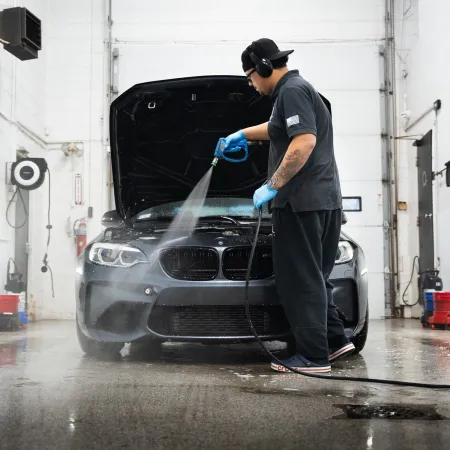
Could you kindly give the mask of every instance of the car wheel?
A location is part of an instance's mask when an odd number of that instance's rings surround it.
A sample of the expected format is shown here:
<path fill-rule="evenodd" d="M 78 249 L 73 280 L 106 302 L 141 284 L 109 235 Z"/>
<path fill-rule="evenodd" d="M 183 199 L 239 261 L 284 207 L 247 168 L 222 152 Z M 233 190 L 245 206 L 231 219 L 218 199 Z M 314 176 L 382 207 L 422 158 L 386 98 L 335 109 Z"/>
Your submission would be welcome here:
<path fill-rule="evenodd" d="M 77 334 L 78 339 L 81 349 L 89 356 L 104 358 L 105 357 L 109 358 L 118 355 L 123 348 L 125 344 L 124 343 L 110 342 L 101 342 L 92 340 L 87 337 L 83 333 L 80 328 L 77 320 L 76 322 Z"/>
<path fill-rule="evenodd" d="M 355 347 L 355 354 L 360 353 L 364 348 L 367 340 L 369 325 L 369 311 L 367 307 L 367 309 L 364 326 L 359 333 L 359 334 L 351 339 Z"/>

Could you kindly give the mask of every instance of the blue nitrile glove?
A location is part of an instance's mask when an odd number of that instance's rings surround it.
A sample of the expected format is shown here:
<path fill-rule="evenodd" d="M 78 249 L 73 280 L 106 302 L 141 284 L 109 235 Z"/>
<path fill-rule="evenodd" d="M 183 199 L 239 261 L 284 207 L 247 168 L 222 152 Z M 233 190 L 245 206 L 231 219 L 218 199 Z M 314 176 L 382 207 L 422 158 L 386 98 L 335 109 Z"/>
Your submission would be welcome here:
<path fill-rule="evenodd" d="M 232 144 L 236 144 L 241 141 L 246 141 L 246 138 L 242 130 L 240 130 L 236 132 L 231 134 L 224 139 L 224 146 L 222 150 L 229 151 L 229 147 L 234 147 L 236 146 Z"/>
<path fill-rule="evenodd" d="M 258 209 L 267 202 L 274 198 L 277 194 L 279 192 L 269 187 L 265 184 L 255 191 L 253 198 L 254 206 Z"/>
<path fill-rule="evenodd" d="M 227 150 L 232 144 L 236 144 L 240 141 L 246 140 L 246 138 L 242 130 L 240 130 L 236 132 L 232 134 L 231 134 L 225 138 L 225 150 Z"/>

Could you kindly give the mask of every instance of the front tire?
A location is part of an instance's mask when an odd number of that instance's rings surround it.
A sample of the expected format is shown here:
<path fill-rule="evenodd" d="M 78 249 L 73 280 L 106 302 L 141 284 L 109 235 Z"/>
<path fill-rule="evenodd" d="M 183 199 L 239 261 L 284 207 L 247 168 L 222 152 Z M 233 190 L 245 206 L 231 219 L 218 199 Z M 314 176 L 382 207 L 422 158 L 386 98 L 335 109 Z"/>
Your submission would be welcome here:
<path fill-rule="evenodd" d="M 364 348 L 367 340 L 369 325 L 369 311 L 367 306 L 367 310 L 364 325 L 359 334 L 351 339 L 355 347 L 355 352 L 353 353 L 357 354 L 361 352 Z"/>
<path fill-rule="evenodd" d="M 112 358 L 118 355 L 123 348 L 125 344 L 117 342 L 101 342 L 93 340 L 84 335 L 79 326 L 78 320 L 76 320 L 77 337 L 81 348 L 86 355 L 94 357 L 105 358 Z"/>

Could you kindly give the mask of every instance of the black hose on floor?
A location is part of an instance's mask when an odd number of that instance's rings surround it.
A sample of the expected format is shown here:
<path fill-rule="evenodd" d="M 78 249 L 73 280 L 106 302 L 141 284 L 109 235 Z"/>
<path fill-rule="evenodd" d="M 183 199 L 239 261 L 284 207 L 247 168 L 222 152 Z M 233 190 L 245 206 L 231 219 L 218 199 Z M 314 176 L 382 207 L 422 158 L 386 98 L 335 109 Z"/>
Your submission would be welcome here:
<path fill-rule="evenodd" d="M 249 303 L 249 282 L 251 273 L 251 269 L 257 244 L 262 218 L 262 210 L 259 208 L 259 213 L 258 222 L 253 242 L 246 275 L 245 296 L 245 306 L 247 318 L 252 332 L 261 347 L 273 360 L 290 371 L 307 377 L 329 380 L 347 381 L 382 384 L 433 389 L 450 389 L 450 385 L 440 384 L 432 384 L 408 382 L 402 381 L 355 377 L 337 376 L 321 375 L 302 372 L 285 364 L 273 355 L 266 347 L 258 335 L 254 327 L 251 319 Z"/>

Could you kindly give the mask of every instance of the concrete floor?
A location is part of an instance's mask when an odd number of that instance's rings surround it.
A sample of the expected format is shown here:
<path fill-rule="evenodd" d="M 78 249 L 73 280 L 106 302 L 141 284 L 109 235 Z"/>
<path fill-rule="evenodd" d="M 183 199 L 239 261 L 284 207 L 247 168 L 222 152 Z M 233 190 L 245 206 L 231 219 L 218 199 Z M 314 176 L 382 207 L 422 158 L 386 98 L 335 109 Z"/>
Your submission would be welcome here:
<path fill-rule="evenodd" d="M 293 374 L 276 374 L 268 368 L 267 359 L 256 345 L 214 346 L 165 344 L 160 352 L 126 346 L 118 361 L 102 361 L 84 357 L 78 346 L 73 322 L 41 322 L 19 332 L 0 333 L 0 449 L 110 449 L 121 448 L 144 449 L 318 449 L 322 448 L 381 449 L 444 449 L 450 446 L 450 423 L 445 420 L 366 420 L 342 418 L 343 412 L 339 405 L 352 404 L 370 405 L 388 404 L 432 405 L 440 415 L 450 418 L 450 392 L 412 388 L 399 388 L 382 385 L 317 380 Z M 415 381 L 450 383 L 450 332 L 422 330 L 419 321 L 371 321 L 368 344 L 363 353 L 336 364 L 333 374 L 387 378 Z"/>

